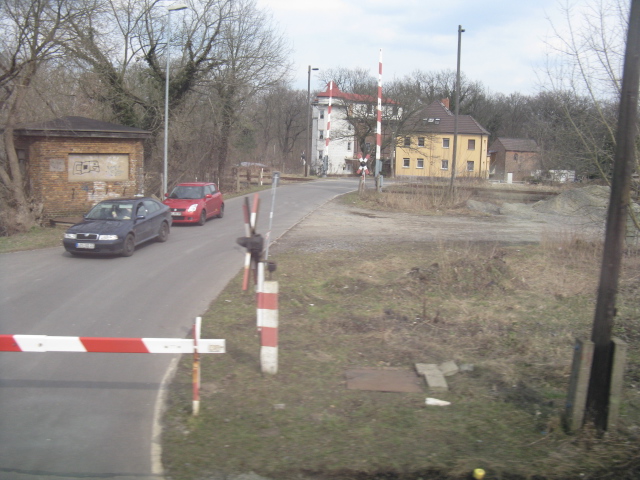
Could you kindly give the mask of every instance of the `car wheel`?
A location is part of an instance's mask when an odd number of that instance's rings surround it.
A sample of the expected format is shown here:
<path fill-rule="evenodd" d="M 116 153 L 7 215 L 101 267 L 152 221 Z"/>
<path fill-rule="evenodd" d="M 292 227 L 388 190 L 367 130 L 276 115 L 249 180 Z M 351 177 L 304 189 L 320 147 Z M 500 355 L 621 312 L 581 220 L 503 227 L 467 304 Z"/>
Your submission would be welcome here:
<path fill-rule="evenodd" d="M 123 257 L 129 257 L 134 254 L 135 246 L 135 239 L 133 235 L 134 234 L 128 234 L 124 242 L 122 254 Z"/>
<path fill-rule="evenodd" d="M 218 213 L 217 218 L 223 218 L 224 214 L 224 204 L 221 204 L 219 214 Z"/>
<path fill-rule="evenodd" d="M 167 222 L 163 222 L 161 226 L 157 237 L 156 238 L 157 241 L 162 243 L 167 241 L 170 232 L 170 228 Z"/>
<path fill-rule="evenodd" d="M 203 225 L 206 223 L 206 211 L 203 209 L 201 212 L 200 219 L 199 217 L 198 225 L 202 226 Z"/>

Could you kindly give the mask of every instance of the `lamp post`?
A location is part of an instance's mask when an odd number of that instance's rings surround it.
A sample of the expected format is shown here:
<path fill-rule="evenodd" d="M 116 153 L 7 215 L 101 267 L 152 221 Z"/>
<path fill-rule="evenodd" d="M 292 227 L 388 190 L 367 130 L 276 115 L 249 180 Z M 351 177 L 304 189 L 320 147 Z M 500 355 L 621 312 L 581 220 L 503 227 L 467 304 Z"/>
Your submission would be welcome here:
<path fill-rule="evenodd" d="M 308 67 L 308 90 L 307 94 L 308 112 L 307 133 L 306 138 L 305 149 L 308 148 L 308 150 L 305 161 L 304 169 L 304 173 L 305 177 L 308 176 L 309 167 L 311 160 L 311 147 L 309 139 L 310 135 L 311 121 L 311 113 L 310 90 L 310 78 L 312 70 L 316 71 L 320 68 L 312 68 L 310 64 Z"/>
<path fill-rule="evenodd" d="M 167 32 L 166 70 L 165 85 L 165 110 L 164 114 L 165 118 L 164 133 L 164 164 L 163 175 L 162 198 L 164 198 L 167 191 L 168 167 L 168 138 L 169 88 L 170 47 L 171 25 L 171 11 L 183 10 L 189 7 L 182 3 L 177 3 L 168 7 Z"/>

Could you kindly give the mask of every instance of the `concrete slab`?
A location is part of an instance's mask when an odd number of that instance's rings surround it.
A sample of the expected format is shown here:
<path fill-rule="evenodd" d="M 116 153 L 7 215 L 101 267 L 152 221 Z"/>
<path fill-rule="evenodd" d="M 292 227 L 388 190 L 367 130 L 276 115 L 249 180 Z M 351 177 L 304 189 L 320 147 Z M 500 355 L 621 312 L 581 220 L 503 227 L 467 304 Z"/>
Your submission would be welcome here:
<path fill-rule="evenodd" d="M 346 371 L 347 385 L 347 389 L 374 391 L 420 393 L 424 391 L 423 387 L 423 383 L 419 376 L 413 371 L 409 369 L 386 367 L 388 368 L 370 368 L 364 367 L 351 369 Z"/>
<path fill-rule="evenodd" d="M 457 374 L 460 370 L 457 364 L 453 361 L 447 361 L 437 366 L 445 377 L 451 376 Z"/>
<path fill-rule="evenodd" d="M 428 386 L 430 390 L 435 391 L 448 391 L 448 385 L 446 381 L 442 372 L 436 364 L 415 364 L 417 373 L 424 376 Z"/>

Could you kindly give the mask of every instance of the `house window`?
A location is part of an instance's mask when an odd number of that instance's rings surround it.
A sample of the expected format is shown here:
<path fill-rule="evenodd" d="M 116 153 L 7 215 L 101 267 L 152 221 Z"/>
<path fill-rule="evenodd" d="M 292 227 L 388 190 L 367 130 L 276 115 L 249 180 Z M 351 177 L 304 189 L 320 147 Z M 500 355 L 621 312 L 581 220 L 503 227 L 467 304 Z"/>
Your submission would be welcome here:
<path fill-rule="evenodd" d="M 444 170 L 448 170 L 448 160 L 442 160 L 441 163 L 441 169 Z"/>
<path fill-rule="evenodd" d="M 449 138 L 443 138 L 442 141 L 442 147 L 445 148 L 449 148 L 450 140 Z"/>
<path fill-rule="evenodd" d="M 322 110 L 319 115 L 320 119 L 324 119 L 324 111 Z"/>
<path fill-rule="evenodd" d="M 425 138 L 423 137 L 419 137 L 418 140 L 418 146 L 420 147 L 424 147 L 425 145 Z"/>
<path fill-rule="evenodd" d="M 467 171 L 471 172 L 474 171 L 474 161 L 467 161 Z"/>
<path fill-rule="evenodd" d="M 475 150 L 475 139 L 469 139 L 468 142 L 468 150 Z"/>
<path fill-rule="evenodd" d="M 410 146 L 411 144 L 411 138 L 408 136 L 406 136 L 404 140 L 404 146 Z"/>
<path fill-rule="evenodd" d="M 421 169 L 425 168 L 424 167 L 424 159 L 420 158 L 418 158 L 416 168 Z"/>
<path fill-rule="evenodd" d="M 348 142 L 347 145 L 347 150 L 350 151 L 351 151 L 351 142 Z"/>
<path fill-rule="evenodd" d="M 410 159 L 408 158 L 404 158 L 403 161 L 403 168 L 410 168 Z"/>
<path fill-rule="evenodd" d="M 518 159 L 518 153 L 514 153 L 514 161 L 516 161 L 517 163 Z"/>
<path fill-rule="evenodd" d="M 435 124 L 439 124 L 440 122 L 440 118 L 435 118 Z"/>
<path fill-rule="evenodd" d="M 320 139 L 324 139 L 324 131 L 320 130 L 322 131 L 319 131 L 319 137 Z"/>

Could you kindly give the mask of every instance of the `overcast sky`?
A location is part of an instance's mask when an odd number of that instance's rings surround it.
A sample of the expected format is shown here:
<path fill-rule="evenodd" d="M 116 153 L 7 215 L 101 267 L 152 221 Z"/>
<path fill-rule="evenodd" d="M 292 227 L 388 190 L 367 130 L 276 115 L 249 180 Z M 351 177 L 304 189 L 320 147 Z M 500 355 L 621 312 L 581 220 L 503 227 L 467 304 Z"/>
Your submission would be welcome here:
<path fill-rule="evenodd" d="M 383 82 L 409 75 L 416 70 L 427 71 L 456 70 L 458 24 L 464 29 L 461 46 L 461 71 L 472 81 L 479 81 L 493 93 L 512 93 L 535 94 L 538 90 L 540 71 L 545 65 L 546 42 L 552 33 L 549 18 L 557 25 L 565 25 L 560 7 L 566 0 L 327 0 L 320 1 L 300 0 L 257 0 L 258 6 L 270 12 L 275 23 L 290 42 L 293 49 L 294 75 L 294 88 L 306 89 L 308 66 L 329 69 L 358 67 L 368 69 L 377 79 L 380 48 L 383 56 Z M 318 79 L 312 71 L 311 90 L 319 88 Z M 568 0 L 579 7 L 589 0 Z"/>

